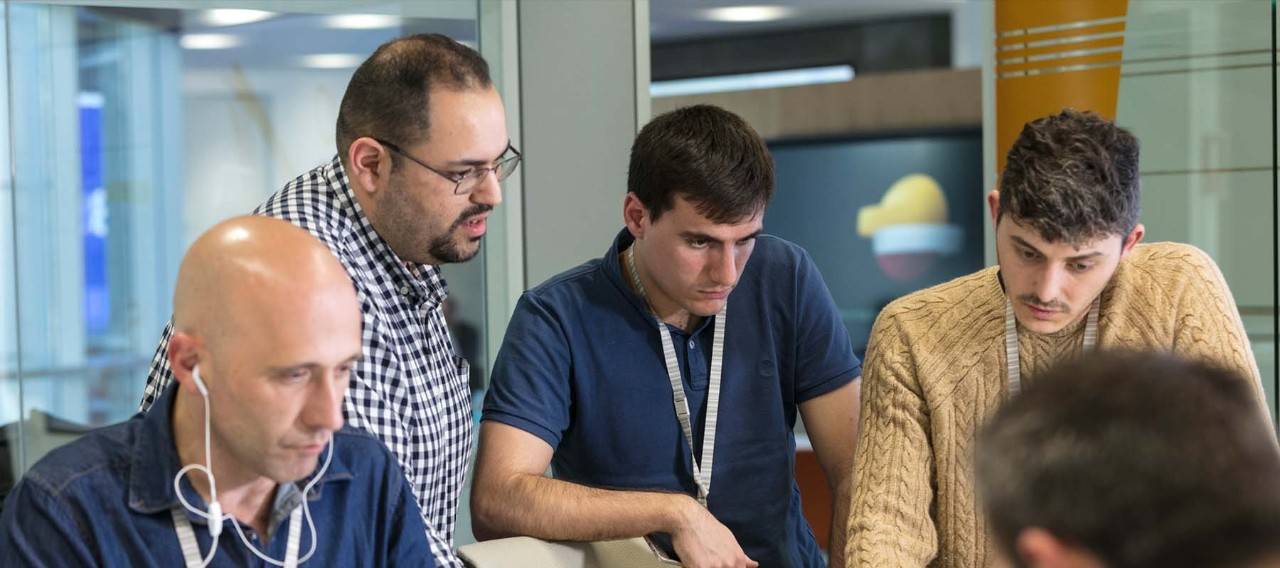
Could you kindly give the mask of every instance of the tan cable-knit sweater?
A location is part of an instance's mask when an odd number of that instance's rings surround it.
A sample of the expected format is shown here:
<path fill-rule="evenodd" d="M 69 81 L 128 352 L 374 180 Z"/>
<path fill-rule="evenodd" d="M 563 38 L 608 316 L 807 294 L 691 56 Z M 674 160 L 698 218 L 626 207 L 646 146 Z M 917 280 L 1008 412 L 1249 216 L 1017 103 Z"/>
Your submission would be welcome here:
<path fill-rule="evenodd" d="M 883 310 L 874 325 L 863 371 L 860 443 L 857 449 L 846 556 L 849 567 L 985 567 L 993 562 L 995 550 L 976 502 L 972 458 L 977 429 L 1006 397 L 1007 378 L 1003 338 L 1005 298 L 994 267 L 897 299 Z M 1266 414 L 1259 373 L 1232 296 L 1217 265 L 1203 252 L 1188 245 L 1162 243 L 1137 246 L 1121 264 L 1102 294 L 1099 348 L 1155 348 L 1184 356 L 1211 359 L 1249 377 L 1259 394 L 1260 414 Z M 1063 357 L 1081 353 L 1083 341 L 1083 322 L 1048 336 L 1019 331 L 1020 354 L 1024 380 Z"/>

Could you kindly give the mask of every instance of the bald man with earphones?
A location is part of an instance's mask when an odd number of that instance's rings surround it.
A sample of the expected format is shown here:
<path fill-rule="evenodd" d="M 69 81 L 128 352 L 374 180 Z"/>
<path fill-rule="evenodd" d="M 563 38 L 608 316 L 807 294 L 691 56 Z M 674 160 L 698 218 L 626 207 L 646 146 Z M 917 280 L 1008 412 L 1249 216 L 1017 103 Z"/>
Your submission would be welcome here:
<path fill-rule="evenodd" d="M 434 566 L 418 507 L 395 458 L 375 437 L 343 426 L 342 404 L 351 368 L 362 352 L 361 317 L 357 296 L 344 268 L 323 244 L 303 230 L 283 221 L 264 217 L 240 217 L 217 225 L 195 241 L 181 264 L 174 300 L 174 332 L 166 352 L 176 378 L 149 413 L 96 431 L 49 454 L 28 471 L 10 495 L 0 519 L 0 566 Z"/>

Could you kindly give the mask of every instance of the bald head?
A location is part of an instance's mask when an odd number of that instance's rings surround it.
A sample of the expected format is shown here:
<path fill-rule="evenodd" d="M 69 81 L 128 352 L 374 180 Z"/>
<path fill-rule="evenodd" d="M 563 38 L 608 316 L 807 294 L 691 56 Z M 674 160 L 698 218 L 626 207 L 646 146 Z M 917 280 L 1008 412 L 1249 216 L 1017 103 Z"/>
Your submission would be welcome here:
<path fill-rule="evenodd" d="M 304 230 L 276 218 L 237 217 L 218 224 L 198 238 L 184 258 L 179 273 L 174 302 L 174 327 L 168 346 L 169 365 L 179 386 L 174 408 L 174 437 L 188 464 L 200 454 L 205 412 L 199 401 L 207 390 L 207 421 L 220 487 L 225 480 L 286 482 L 300 479 L 314 470 L 320 447 L 343 425 L 342 403 L 352 368 L 362 354 L 361 313 L 357 295 L 345 269 L 325 245 Z M 196 369 L 206 388 L 195 386 Z"/>
<path fill-rule="evenodd" d="M 350 296 L 346 306 L 332 306 L 336 309 L 359 310 L 355 293 L 344 269 L 327 247 L 306 231 L 282 220 L 258 216 L 242 216 L 221 222 L 200 236 L 186 253 L 180 268 L 174 298 L 174 329 L 215 343 L 230 334 L 241 335 L 246 326 L 258 325 L 277 316 L 287 316 L 319 296 L 324 298 Z"/>

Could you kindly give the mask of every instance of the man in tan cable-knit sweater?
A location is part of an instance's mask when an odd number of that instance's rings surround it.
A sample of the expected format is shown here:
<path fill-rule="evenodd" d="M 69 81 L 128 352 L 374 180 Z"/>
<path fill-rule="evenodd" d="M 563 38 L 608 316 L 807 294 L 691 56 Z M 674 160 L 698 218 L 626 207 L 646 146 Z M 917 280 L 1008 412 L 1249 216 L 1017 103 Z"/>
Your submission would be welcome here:
<path fill-rule="evenodd" d="M 1139 245 L 1145 230 L 1139 222 L 1138 142 L 1131 133 L 1096 115 L 1069 111 L 1028 123 L 1011 149 L 999 188 L 988 195 L 1000 265 L 900 298 L 886 307 L 875 322 L 864 364 L 863 401 L 846 553 L 849 567 L 983 567 L 993 562 L 995 550 L 975 501 L 972 458 L 977 429 L 1025 378 L 1057 361 L 1084 353 L 1087 342 L 1106 347 L 1166 350 L 1188 357 L 1213 360 L 1247 377 L 1258 396 L 1259 420 L 1268 419 L 1256 364 L 1233 299 L 1219 269 L 1205 253 L 1188 245 L 1165 243 Z"/>

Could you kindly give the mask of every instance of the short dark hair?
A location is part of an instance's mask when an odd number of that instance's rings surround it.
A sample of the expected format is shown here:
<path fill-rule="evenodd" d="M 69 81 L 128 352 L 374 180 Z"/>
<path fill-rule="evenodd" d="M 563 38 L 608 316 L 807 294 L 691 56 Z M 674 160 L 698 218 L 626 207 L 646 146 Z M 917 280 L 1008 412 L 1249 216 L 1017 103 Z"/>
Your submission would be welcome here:
<path fill-rule="evenodd" d="M 492 85 L 487 63 L 476 51 L 440 34 L 417 34 L 396 39 L 383 44 L 354 71 L 339 107 L 336 131 L 337 150 L 343 161 L 351 142 L 362 136 L 377 136 L 404 147 L 420 143 L 427 138 L 429 126 L 429 93 L 436 88 L 457 89 L 486 88 Z"/>
<path fill-rule="evenodd" d="M 1127 236 L 1137 224 L 1140 210 L 1139 142 L 1129 131 L 1093 113 L 1066 109 L 1057 114 L 1028 122 L 1007 154 L 1005 169 L 1000 179 L 999 212 L 1001 217 L 1007 214 L 1018 222 L 1029 224 L 1047 241 L 1077 244 L 1112 235 Z"/>
<path fill-rule="evenodd" d="M 978 487 L 997 541 L 1012 558 L 1019 531 L 1035 526 L 1098 556 L 1109 568 L 1235 567 L 1280 553 L 1280 448 L 1248 378 L 1232 371 L 1167 355 L 1118 352 L 1098 354 L 1056 367 L 1032 381 L 1023 393 L 1000 409 L 980 434 L 977 456 Z"/>
<path fill-rule="evenodd" d="M 700 214 L 717 223 L 735 223 L 763 210 L 774 192 L 774 164 L 761 137 L 738 115 L 713 105 L 695 105 L 664 113 L 645 125 L 637 137 L 631 150 L 627 187 L 648 210 L 654 220 L 674 207 L 677 193 L 691 202 Z"/>

